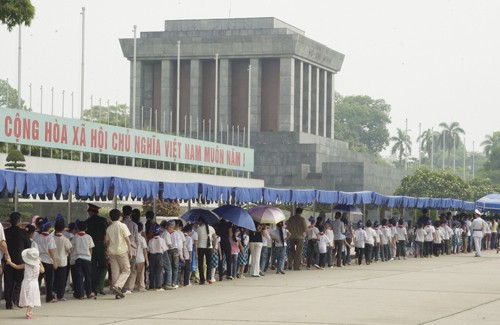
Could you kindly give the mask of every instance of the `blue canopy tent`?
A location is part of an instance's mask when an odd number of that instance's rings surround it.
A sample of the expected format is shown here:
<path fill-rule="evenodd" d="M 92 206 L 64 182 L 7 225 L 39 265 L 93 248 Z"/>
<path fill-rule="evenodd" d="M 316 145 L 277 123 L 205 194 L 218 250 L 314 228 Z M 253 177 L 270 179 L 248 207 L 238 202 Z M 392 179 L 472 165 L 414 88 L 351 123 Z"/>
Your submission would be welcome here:
<path fill-rule="evenodd" d="M 500 212 L 500 194 L 490 194 L 483 197 L 476 201 L 476 208 L 482 209 L 484 211 Z"/>

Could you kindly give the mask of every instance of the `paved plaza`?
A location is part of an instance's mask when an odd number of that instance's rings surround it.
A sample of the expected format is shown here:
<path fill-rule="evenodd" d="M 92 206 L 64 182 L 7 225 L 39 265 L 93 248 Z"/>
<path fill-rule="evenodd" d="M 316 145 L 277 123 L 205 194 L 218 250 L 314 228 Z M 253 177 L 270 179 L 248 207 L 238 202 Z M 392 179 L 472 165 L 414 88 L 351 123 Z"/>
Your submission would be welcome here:
<path fill-rule="evenodd" d="M 0 324 L 64 324 L 201 324 L 206 325 L 242 323 L 249 324 L 429 324 L 437 325 L 452 324 L 498 324 L 500 320 L 500 254 L 489 250 L 480 258 L 475 258 L 472 254 L 445 256 L 431 259 L 409 258 L 405 261 L 380 262 L 367 265 L 319 270 L 288 271 L 285 276 L 268 271 L 265 277 L 240 279 L 201 286 L 196 284 L 174 291 L 134 293 L 121 300 L 115 300 L 112 295 L 101 296 L 96 300 L 77 301 L 71 298 L 67 301 L 53 304 L 43 304 L 41 308 L 35 308 L 33 320 L 23 320 L 24 309 L 6 310 L 0 308 Z"/>

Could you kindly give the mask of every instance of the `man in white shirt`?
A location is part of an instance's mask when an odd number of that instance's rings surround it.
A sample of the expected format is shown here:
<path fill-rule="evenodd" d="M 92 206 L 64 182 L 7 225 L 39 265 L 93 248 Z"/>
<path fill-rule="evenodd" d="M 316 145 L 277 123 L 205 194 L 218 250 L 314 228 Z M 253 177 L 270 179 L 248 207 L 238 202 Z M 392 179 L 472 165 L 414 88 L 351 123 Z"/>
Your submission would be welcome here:
<path fill-rule="evenodd" d="M 341 220 L 341 213 L 337 211 L 335 214 L 335 219 L 332 223 L 332 228 L 334 236 L 334 244 L 335 248 L 334 250 L 336 254 L 336 266 L 341 268 L 342 264 L 342 249 L 344 240 L 345 226 L 343 222 Z"/>
<path fill-rule="evenodd" d="M 483 219 L 481 217 L 481 213 L 480 211 L 476 209 L 474 213 L 474 219 L 471 224 L 471 230 L 473 231 L 473 235 L 474 245 L 476 253 L 475 252 L 475 257 L 481 257 L 481 247 L 482 239 L 485 233 L 485 223 Z"/>
<path fill-rule="evenodd" d="M 134 283 L 130 283 L 132 279 L 135 282 L 136 276 L 136 268 L 135 266 L 137 254 L 137 249 L 139 245 L 139 238 L 138 225 L 131 220 L 132 212 L 132 207 L 128 205 L 124 205 L 122 209 L 123 216 L 122 221 L 127 227 L 130 233 L 131 252 L 130 265 L 131 273 L 122 291 L 126 294 L 131 294 L 134 287 Z"/>
<path fill-rule="evenodd" d="M 106 244 L 110 261 L 111 273 L 112 276 L 111 281 L 111 291 L 115 294 L 117 299 L 126 297 L 122 294 L 122 290 L 130 274 L 130 259 L 132 256 L 132 252 L 130 240 L 130 232 L 125 224 L 119 221 L 121 214 L 120 210 L 114 209 L 109 212 L 110 218 L 113 222 L 106 230 Z"/>

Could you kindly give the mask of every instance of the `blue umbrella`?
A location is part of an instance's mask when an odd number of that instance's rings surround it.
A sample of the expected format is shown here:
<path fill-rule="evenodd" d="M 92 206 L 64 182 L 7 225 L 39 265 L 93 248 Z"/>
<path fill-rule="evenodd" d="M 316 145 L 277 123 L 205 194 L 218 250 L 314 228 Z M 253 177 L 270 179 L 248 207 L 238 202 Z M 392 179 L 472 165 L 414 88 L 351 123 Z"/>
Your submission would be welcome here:
<path fill-rule="evenodd" d="M 220 219 L 220 217 L 216 214 L 210 210 L 202 209 L 196 208 L 198 209 L 193 209 L 189 210 L 182 215 L 181 218 L 187 222 L 189 222 L 193 223 L 197 222 L 198 217 L 201 216 L 205 217 L 205 218 L 209 224 L 217 224 Z"/>
<path fill-rule="evenodd" d="M 255 225 L 253 220 L 250 214 L 244 209 L 237 206 L 231 205 L 224 205 L 217 208 L 212 211 L 222 218 L 238 226 L 254 231 L 256 231 Z"/>
<path fill-rule="evenodd" d="M 338 212 L 336 211 L 343 213 L 345 212 L 350 214 L 351 215 L 363 215 L 362 211 L 358 208 L 353 205 L 338 204 L 333 208 L 333 212 Z"/>

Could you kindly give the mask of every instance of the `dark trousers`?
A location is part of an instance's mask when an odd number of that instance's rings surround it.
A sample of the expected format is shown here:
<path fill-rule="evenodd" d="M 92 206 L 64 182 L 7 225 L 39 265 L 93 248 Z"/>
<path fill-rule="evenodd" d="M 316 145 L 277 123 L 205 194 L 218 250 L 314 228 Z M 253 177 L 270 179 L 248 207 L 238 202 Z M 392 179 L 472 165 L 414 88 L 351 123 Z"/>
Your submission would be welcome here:
<path fill-rule="evenodd" d="M 53 264 L 45 263 L 42 262 L 43 268 L 44 266 L 45 271 L 44 273 L 40 273 L 38 280 L 39 284 L 40 287 L 41 283 L 41 280 L 44 279 L 46 291 L 46 302 L 51 302 L 53 299 L 53 293 L 54 275 L 54 271 Z"/>
<path fill-rule="evenodd" d="M 318 243 L 317 239 L 310 239 L 309 241 L 308 239 L 307 256 L 307 267 L 309 267 L 312 265 L 317 265 L 319 256 Z"/>
<path fill-rule="evenodd" d="M 424 244 L 424 256 L 431 256 L 433 253 L 433 242 L 431 241 L 425 241 Z"/>
<path fill-rule="evenodd" d="M 373 245 L 371 244 L 365 244 L 365 261 L 368 266 L 371 262 L 373 249 Z"/>
<path fill-rule="evenodd" d="M 378 243 L 374 245 L 373 249 L 372 260 L 378 261 L 379 260 L 380 248 L 380 243 Z"/>
<path fill-rule="evenodd" d="M 361 265 L 364 253 L 364 248 L 355 247 L 355 252 L 357 260 L 357 264 L 360 265 Z"/>
<path fill-rule="evenodd" d="M 149 289 L 160 289 L 162 286 L 162 277 L 163 259 L 163 255 L 162 253 L 159 253 L 155 254 L 150 254 L 149 257 Z"/>
<path fill-rule="evenodd" d="M 390 257 L 389 244 L 383 244 L 381 248 L 381 259 L 382 261 L 386 261 L 390 260 Z"/>
<path fill-rule="evenodd" d="M 92 284 L 93 282 L 91 278 L 92 268 L 92 262 L 84 259 L 77 259 L 72 269 L 75 270 L 72 272 L 73 278 L 73 286 L 74 292 L 73 294 L 75 298 L 83 298 L 86 294 L 87 298 L 92 292 Z"/>
<path fill-rule="evenodd" d="M 342 254 L 343 240 L 335 240 L 334 242 L 335 246 L 336 260 L 336 265 L 337 267 L 341 267 L 342 263 Z"/>
<path fill-rule="evenodd" d="M 24 270 L 17 270 L 8 265 L 5 265 L 4 274 L 5 295 L 6 305 L 6 309 L 12 309 L 13 305 L 13 302 L 18 303 L 19 301 L 19 295 L 21 284 L 23 280 L 24 276 Z"/>
<path fill-rule="evenodd" d="M 183 278 L 183 282 L 184 286 L 190 285 L 189 284 L 191 269 L 191 260 L 187 259 L 185 260 L 184 261 L 184 265 L 182 268 Z"/>
<path fill-rule="evenodd" d="M 108 265 L 106 261 L 106 256 L 104 253 L 104 247 L 97 249 L 97 245 L 92 251 L 91 277 L 92 281 L 92 291 L 96 293 L 103 291 L 104 287 L 104 281 L 106 278 L 106 272 L 108 272 Z M 111 278 L 111 275 L 108 277 Z"/>
<path fill-rule="evenodd" d="M 405 244 L 406 246 L 406 241 L 404 240 L 399 240 L 397 243 L 396 257 L 406 257 L 406 249 Z"/>
<path fill-rule="evenodd" d="M 221 253 L 226 256 L 226 275 L 229 276 L 232 269 L 231 266 L 232 262 L 231 255 L 231 248 L 230 243 L 229 241 L 225 242 L 221 242 L 220 246 L 221 248 Z M 218 268 L 219 278 L 221 281 L 224 273 L 223 270 L 223 260 L 222 255 L 218 263 Z"/>
<path fill-rule="evenodd" d="M 291 267 L 293 261 L 293 268 L 296 270 L 300 269 L 301 261 L 302 257 L 303 243 L 303 239 L 301 238 L 299 239 L 290 239 L 289 241 L 290 247 L 289 266 Z"/>
<path fill-rule="evenodd" d="M 212 254 L 211 253 L 211 249 L 209 248 L 199 248 L 197 249 L 198 257 L 198 267 L 200 279 L 200 283 L 205 283 L 206 280 L 210 279 L 211 261 Z M 203 268 L 204 263 L 206 263 L 206 273 L 204 273 Z"/>
<path fill-rule="evenodd" d="M 64 298 L 65 289 L 68 270 L 68 266 L 64 266 L 64 267 L 59 266 L 55 271 L 54 269 L 54 292 L 56 296 L 57 299 L 60 300 Z"/>
<path fill-rule="evenodd" d="M 327 253 L 319 253 L 319 265 L 322 269 L 323 268 L 325 267 L 325 263 L 327 255 Z"/>
<path fill-rule="evenodd" d="M 332 266 L 333 266 L 333 258 L 334 258 L 333 254 L 333 250 L 331 246 L 328 246 L 327 248 L 327 252 L 326 261 L 329 267 Z"/>

